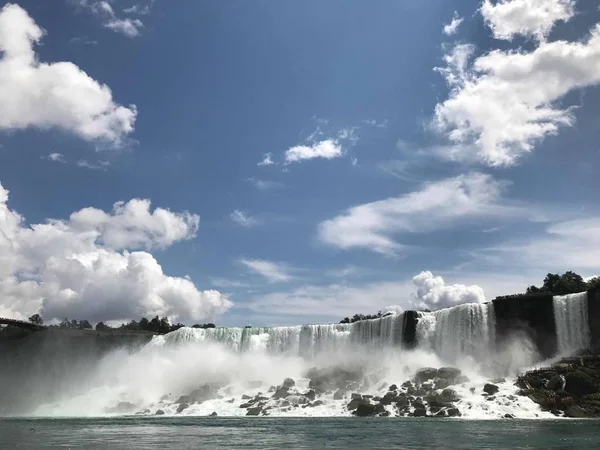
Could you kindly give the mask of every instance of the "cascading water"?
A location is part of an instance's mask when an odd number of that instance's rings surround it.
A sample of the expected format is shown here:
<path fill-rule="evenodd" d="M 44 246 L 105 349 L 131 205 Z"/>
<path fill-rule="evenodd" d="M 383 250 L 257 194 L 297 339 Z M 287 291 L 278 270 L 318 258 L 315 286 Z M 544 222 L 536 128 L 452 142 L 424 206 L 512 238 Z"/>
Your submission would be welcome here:
<path fill-rule="evenodd" d="M 553 297 L 554 318 L 555 318 L 558 348 L 559 354 L 566 354 L 589 347 L 590 343 L 590 333 L 588 317 L 588 305 L 587 292 L 579 293 Z"/>
<path fill-rule="evenodd" d="M 470 356 L 478 360 L 485 359 L 493 349 L 495 341 L 495 319 L 493 303 L 479 304 L 465 304 L 432 312 L 423 312 L 419 314 L 417 326 L 417 341 L 420 348 L 433 351 L 442 359 L 451 362 L 456 362 L 461 357 Z"/>

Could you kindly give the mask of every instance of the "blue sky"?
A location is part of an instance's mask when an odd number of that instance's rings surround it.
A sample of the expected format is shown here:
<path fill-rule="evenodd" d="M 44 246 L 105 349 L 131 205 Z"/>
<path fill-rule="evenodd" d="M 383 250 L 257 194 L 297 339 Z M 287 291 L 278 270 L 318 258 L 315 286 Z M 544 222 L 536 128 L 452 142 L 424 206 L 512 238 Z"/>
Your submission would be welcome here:
<path fill-rule="evenodd" d="M 363 1 L 213 1 L 191 2 L 66 0 L 47 2 L 24 0 L 6 4 L 0 14 L 0 252 L 0 315 L 22 318 L 39 311 L 43 316 L 115 321 L 160 314 L 189 323 L 211 320 L 228 325 L 280 325 L 338 320 L 348 314 L 423 307 L 438 308 L 465 301 L 483 301 L 539 283 L 547 271 L 575 270 L 587 277 L 598 274 L 600 155 L 600 10 L 592 0 L 448 0 L 379 2 Z"/>

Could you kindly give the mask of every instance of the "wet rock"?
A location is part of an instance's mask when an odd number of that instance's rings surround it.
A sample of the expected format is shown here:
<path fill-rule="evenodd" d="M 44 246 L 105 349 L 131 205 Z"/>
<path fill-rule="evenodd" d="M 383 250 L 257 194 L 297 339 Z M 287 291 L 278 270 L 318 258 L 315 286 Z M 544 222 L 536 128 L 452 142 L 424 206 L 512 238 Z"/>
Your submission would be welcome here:
<path fill-rule="evenodd" d="M 447 388 L 443 390 L 441 394 L 441 398 L 445 401 L 450 402 L 455 402 L 459 400 L 459 397 L 456 391 L 452 389 L 448 388 Z"/>
<path fill-rule="evenodd" d="M 272 397 L 274 399 L 282 399 L 287 397 L 290 395 L 287 388 L 280 388 L 276 390 Z"/>
<path fill-rule="evenodd" d="M 316 397 L 316 392 L 313 390 L 309 390 L 304 396 L 311 401 L 314 401 Z"/>
<path fill-rule="evenodd" d="M 443 367 L 437 370 L 437 377 L 449 380 L 455 380 L 462 374 L 461 370 L 456 368 L 450 367 Z"/>
<path fill-rule="evenodd" d="M 177 411 L 178 414 L 185 410 L 185 409 L 189 407 L 189 404 L 187 403 L 183 403 L 178 406 Z"/>
<path fill-rule="evenodd" d="M 383 397 L 378 396 L 374 396 L 372 399 L 372 401 L 376 402 L 380 402 L 382 398 Z"/>
<path fill-rule="evenodd" d="M 156 411 L 155 414 L 156 415 L 165 415 L 165 412 L 162 410 L 160 409 Z"/>
<path fill-rule="evenodd" d="M 474 393 L 476 390 L 476 388 L 474 387 L 472 387 L 469 389 L 471 393 Z"/>
<path fill-rule="evenodd" d="M 412 416 L 417 417 L 423 417 L 427 416 L 427 412 L 425 408 L 418 407 L 420 408 L 415 408 L 414 413 L 413 411 Z"/>
<path fill-rule="evenodd" d="M 246 394 L 243 394 L 241 397 L 242 400 L 247 400 L 252 398 L 252 397 Z"/>
<path fill-rule="evenodd" d="M 550 378 L 546 384 L 546 388 L 551 390 L 553 391 L 557 391 L 564 390 L 564 389 L 566 385 L 566 380 L 564 376 L 562 375 L 557 374 Z"/>
<path fill-rule="evenodd" d="M 433 383 L 423 383 L 420 389 L 424 390 L 424 391 L 428 392 L 432 390 L 433 390 Z"/>
<path fill-rule="evenodd" d="M 424 403 L 420 400 L 414 400 L 416 401 L 412 402 L 412 406 L 417 409 L 425 409 L 425 407 Z"/>
<path fill-rule="evenodd" d="M 565 390 L 576 397 L 580 397 L 597 392 L 597 387 L 592 376 L 582 370 L 576 370 L 565 375 L 566 384 Z"/>
<path fill-rule="evenodd" d="M 315 407 L 320 406 L 324 404 L 324 402 L 320 400 L 317 400 L 310 404 L 310 406 Z"/>
<path fill-rule="evenodd" d="M 449 417 L 458 417 L 462 416 L 462 415 L 458 408 L 449 408 L 446 412 Z"/>
<path fill-rule="evenodd" d="M 259 406 L 258 407 L 254 407 L 248 408 L 248 410 L 246 416 L 256 416 L 260 415 L 263 411 L 263 408 Z"/>
<path fill-rule="evenodd" d="M 389 386 L 388 391 L 396 391 L 398 388 L 396 384 L 393 384 Z"/>
<path fill-rule="evenodd" d="M 286 378 L 283 382 L 282 386 L 287 389 L 291 388 L 291 387 L 295 386 L 295 382 L 294 380 L 290 378 Z"/>
<path fill-rule="evenodd" d="M 254 405 L 255 402 L 253 401 L 249 401 L 251 402 L 244 403 L 240 405 L 240 408 L 249 408 Z"/>
<path fill-rule="evenodd" d="M 398 396 L 396 401 L 396 405 L 398 408 L 399 409 L 409 406 L 410 403 L 408 398 L 405 396 Z"/>
<path fill-rule="evenodd" d="M 359 405 L 363 404 L 364 403 L 370 404 L 370 402 L 361 398 L 355 398 L 350 401 L 347 406 L 347 409 L 351 411 L 357 409 Z"/>
<path fill-rule="evenodd" d="M 268 389 L 269 394 L 271 392 L 275 392 L 277 389 L 277 387 L 275 386 L 270 386 L 269 391 Z"/>
<path fill-rule="evenodd" d="M 394 391 L 389 391 L 381 398 L 380 403 L 380 404 L 385 405 L 390 405 L 398 400 L 398 396 L 396 392 Z"/>
<path fill-rule="evenodd" d="M 499 387 L 495 385 L 490 383 L 486 383 L 484 386 L 483 390 L 486 394 L 493 395 L 499 392 Z"/>
<path fill-rule="evenodd" d="M 456 384 L 461 384 L 470 382 L 470 379 L 465 375 L 460 375 L 456 380 Z"/>
<path fill-rule="evenodd" d="M 449 401 L 444 399 L 441 394 L 436 393 L 432 393 L 425 397 L 424 401 L 425 400 L 429 406 L 429 407 L 446 408 L 452 407 L 454 405 Z"/>
<path fill-rule="evenodd" d="M 559 410 L 555 408 L 550 411 L 553 415 L 557 416 L 561 416 L 562 415 L 562 411 Z"/>
<path fill-rule="evenodd" d="M 362 399 L 362 395 L 358 393 L 352 393 L 351 396 L 351 400 Z"/>
<path fill-rule="evenodd" d="M 565 416 L 571 418 L 583 418 L 590 417 L 590 415 L 587 411 L 580 407 L 576 405 L 574 405 L 570 407 L 565 411 Z"/>
<path fill-rule="evenodd" d="M 235 399 L 233 398 L 230 399 L 225 402 L 230 403 L 234 403 L 235 401 Z"/>
<path fill-rule="evenodd" d="M 508 419 L 513 419 L 516 417 L 512 414 L 507 413 L 507 414 L 504 415 L 503 418 Z"/>
<path fill-rule="evenodd" d="M 422 383 L 426 381 L 434 379 L 437 376 L 438 370 L 434 368 L 424 368 L 419 370 L 418 370 L 414 377 L 415 379 L 418 383 Z"/>
<path fill-rule="evenodd" d="M 215 411 L 214 411 L 208 416 L 215 417 L 213 416 L 218 416 L 218 413 Z"/>
<path fill-rule="evenodd" d="M 490 383 L 494 384 L 498 384 L 505 383 L 506 381 L 506 379 L 504 378 L 495 378 L 490 380 Z"/>
<path fill-rule="evenodd" d="M 343 399 L 346 393 L 346 392 L 340 389 L 334 393 L 333 398 L 335 400 L 339 400 Z"/>
<path fill-rule="evenodd" d="M 412 382 L 410 381 L 406 381 L 401 384 L 401 387 L 405 389 L 412 388 L 414 387 Z"/>
<path fill-rule="evenodd" d="M 309 399 L 305 396 L 301 395 L 291 395 L 286 398 L 287 401 L 294 405 L 302 405 L 307 404 L 309 403 Z"/>
<path fill-rule="evenodd" d="M 376 407 L 368 402 L 364 401 L 362 401 L 362 402 L 358 404 L 356 409 L 354 410 L 352 414 L 359 417 L 364 417 L 373 416 L 375 413 Z"/>
<path fill-rule="evenodd" d="M 438 378 L 435 380 L 434 389 L 437 390 L 444 389 L 452 385 L 452 384 L 449 380 L 442 378 Z"/>

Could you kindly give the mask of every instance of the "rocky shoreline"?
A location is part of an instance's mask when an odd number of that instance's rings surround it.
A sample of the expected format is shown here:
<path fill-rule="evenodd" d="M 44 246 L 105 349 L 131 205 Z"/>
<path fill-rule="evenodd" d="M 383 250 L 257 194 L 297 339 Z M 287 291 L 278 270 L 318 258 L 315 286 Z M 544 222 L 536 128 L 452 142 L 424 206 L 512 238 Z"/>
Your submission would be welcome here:
<path fill-rule="evenodd" d="M 544 411 L 548 411 L 557 416 L 573 418 L 600 418 L 600 355 L 585 353 L 568 358 L 564 358 L 551 366 L 530 371 L 518 377 L 517 385 L 520 389 L 519 394 L 527 397 L 539 405 Z"/>

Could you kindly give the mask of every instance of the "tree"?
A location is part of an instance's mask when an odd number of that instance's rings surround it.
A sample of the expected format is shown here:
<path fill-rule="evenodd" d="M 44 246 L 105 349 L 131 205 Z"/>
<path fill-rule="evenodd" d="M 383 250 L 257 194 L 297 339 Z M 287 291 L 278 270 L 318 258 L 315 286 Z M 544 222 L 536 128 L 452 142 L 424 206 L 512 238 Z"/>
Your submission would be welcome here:
<path fill-rule="evenodd" d="M 81 322 L 80 320 L 78 327 L 81 329 L 93 329 L 93 327 L 89 322 L 88 320 L 82 320 Z"/>
<path fill-rule="evenodd" d="M 588 289 L 592 289 L 595 288 L 600 287 L 600 276 L 597 276 L 592 278 L 587 281 Z"/>
<path fill-rule="evenodd" d="M 112 329 L 111 327 L 102 322 L 100 322 L 95 326 L 96 331 L 107 331 Z"/>
<path fill-rule="evenodd" d="M 561 275 L 557 274 L 548 273 L 544 279 L 543 286 L 539 288 L 533 285 L 528 287 L 526 291 L 527 294 L 543 293 L 546 292 L 552 295 L 564 295 L 572 293 L 583 292 L 589 288 L 589 283 L 586 283 L 580 275 L 572 271 L 568 271 Z"/>
<path fill-rule="evenodd" d="M 29 316 L 29 321 L 34 324 L 37 325 L 43 325 L 44 322 L 42 317 L 38 314 L 35 314 L 30 317 Z"/>

